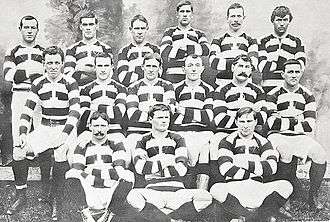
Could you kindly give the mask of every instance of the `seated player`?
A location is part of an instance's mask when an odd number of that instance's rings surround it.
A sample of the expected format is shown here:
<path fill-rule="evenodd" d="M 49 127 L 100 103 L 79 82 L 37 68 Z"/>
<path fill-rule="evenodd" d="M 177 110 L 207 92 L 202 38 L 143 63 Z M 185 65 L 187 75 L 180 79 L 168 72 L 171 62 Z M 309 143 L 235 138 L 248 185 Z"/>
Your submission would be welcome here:
<path fill-rule="evenodd" d="M 213 113 L 214 111 L 214 117 L 213 122 L 215 125 L 216 133 L 212 139 L 211 138 L 210 154 L 211 173 L 218 170 L 213 166 L 216 166 L 218 145 L 221 139 L 237 129 L 235 118 L 238 110 L 242 107 L 252 107 L 257 112 L 258 126 L 260 129 L 266 120 L 265 95 L 262 89 L 250 81 L 252 70 L 253 68 L 252 61 L 248 55 L 239 55 L 233 60 L 232 65 L 233 78 L 231 82 L 223 87 L 219 87 L 215 90 L 213 98 L 214 102 Z M 216 175 L 211 176 L 215 177 Z"/>
<path fill-rule="evenodd" d="M 122 142 L 116 144 L 113 139 L 107 137 L 107 132 L 110 127 L 110 119 L 106 113 L 96 111 L 91 115 L 90 122 L 90 127 L 92 134 L 88 141 L 81 142 L 75 149 L 73 159 L 72 168 L 66 174 L 68 184 L 73 194 L 77 194 L 74 197 L 79 206 L 84 221 L 91 222 L 95 221 L 91 214 L 91 210 L 101 210 L 108 209 L 114 212 L 118 208 L 120 204 L 126 200 L 126 196 L 133 186 L 134 178 L 134 174 L 130 171 L 125 169 L 125 149 Z M 98 221 L 105 221 L 104 218 L 108 216 L 106 211 Z"/>
<path fill-rule="evenodd" d="M 47 199 L 46 195 L 51 194 L 52 216 L 52 220 L 58 220 L 58 208 L 61 204 L 64 181 L 64 175 L 69 168 L 67 152 L 73 145 L 76 139 L 75 130 L 79 117 L 79 92 L 77 82 L 71 77 L 64 75 L 61 70 L 63 65 L 64 55 L 63 51 L 55 45 L 44 49 L 43 55 L 45 75 L 37 79 L 32 83 L 30 95 L 28 97 L 22 115 L 19 129 L 20 137 L 20 147 L 14 150 L 14 158 L 21 161 L 15 161 L 13 168 L 17 192 L 17 198 L 13 205 L 8 209 L 7 214 L 13 214 L 26 204 L 26 194 L 28 171 L 28 163 L 24 160 L 29 154 L 38 155 L 40 164 L 41 173 L 42 189 L 44 194 L 43 199 Z M 36 104 L 40 104 L 42 111 L 42 116 L 41 125 L 29 134 Z M 53 183 L 50 180 L 50 175 L 51 167 L 53 167 L 52 173 Z"/>
<path fill-rule="evenodd" d="M 323 206 L 318 201 L 317 195 L 326 169 L 326 153 L 324 149 L 311 135 L 314 131 L 316 115 L 316 106 L 315 99 L 311 92 L 299 83 L 301 77 L 303 72 L 303 66 L 299 60 L 288 60 L 284 65 L 284 72 L 281 74 L 284 80 L 284 84 L 275 88 L 268 93 L 266 97 L 268 107 L 269 115 L 267 122 L 267 128 L 270 132 L 268 138 L 279 152 L 281 157 L 279 164 L 278 173 L 279 177 L 290 181 L 294 187 L 294 197 L 303 196 L 296 176 L 297 158 L 302 158 L 304 163 L 307 158 L 312 160 L 311 168 L 309 172 L 310 180 L 310 186 L 308 198 L 308 203 L 311 210 L 320 210 Z"/>
<path fill-rule="evenodd" d="M 112 138 L 119 142 L 124 140 L 124 133 L 121 127 L 122 119 L 126 111 L 126 89 L 122 84 L 118 83 L 111 78 L 113 74 L 113 63 L 112 59 L 109 54 L 105 53 L 98 53 L 95 58 L 95 68 L 97 79 L 80 90 L 81 110 L 82 115 L 81 120 L 82 129 L 86 130 L 86 125 L 88 118 L 92 112 L 98 110 L 98 111 L 107 113 L 111 121 L 110 129 L 108 133 L 112 134 Z M 83 138 L 85 137 L 90 138 L 90 131 L 86 131 L 80 136 Z"/>
<path fill-rule="evenodd" d="M 132 206 L 140 211 L 142 217 L 150 221 L 170 221 L 172 219 L 192 220 L 196 218 L 201 210 L 207 207 L 212 201 L 212 197 L 206 190 L 200 189 L 185 189 L 183 182 L 183 177 L 187 171 L 187 164 L 188 160 L 187 151 L 184 138 L 177 134 L 168 131 L 170 120 L 170 115 L 171 111 L 169 106 L 162 104 L 156 104 L 149 110 L 149 118 L 152 125 L 151 132 L 146 134 L 137 142 L 134 154 L 134 165 L 137 173 L 144 176 L 146 183 L 145 188 L 134 188 L 127 197 L 127 200 Z"/>
<path fill-rule="evenodd" d="M 175 108 L 175 98 L 174 89 L 173 85 L 169 82 L 160 78 L 159 79 L 159 75 L 161 64 L 161 58 L 159 54 L 155 53 L 149 53 L 144 56 L 142 67 L 144 74 L 144 78 L 134 83 L 128 88 L 127 103 L 128 128 L 127 131 L 128 135 L 126 139 L 127 143 L 126 145 L 128 149 L 134 149 L 135 147 L 136 141 L 140 138 L 141 134 L 149 132 L 151 128 L 151 124 L 148 120 L 148 112 L 150 107 L 157 103 L 164 103 L 171 106 L 173 112 Z"/>
<path fill-rule="evenodd" d="M 127 87 L 131 84 L 143 78 L 143 72 L 142 67 L 143 57 L 148 53 L 160 53 L 158 46 L 152 44 L 146 41 L 145 38 L 149 28 L 147 19 L 143 15 L 135 15 L 132 19 L 130 23 L 130 30 L 133 40 L 130 44 L 121 49 L 118 55 L 118 59 L 117 72 L 118 77 L 117 78 L 120 83 Z"/>
<path fill-rule="evenodd" d="M 197 165 L 196 169 L 197 171 L 197 188 L 201 188 L 208 189 L 209 159 L 209 143 L 210 139 L 213 135 L 213 133 L 210 126 L 213 119 L 213 87 L 201 80 L 201 75 L 204 69 L 201 57 L 194 54 L 188 56 L 185 61 L 184 71 L 186 74 L 186 79 L 176 85 L 175 93 L 177 104 L 176 110 L 174 114 L 171 126 L 171 130 L 177 131 L 180 135 L 184 137 L 188 148 L 188 153 L 189 165 L 193 167 Z"/>
<path fill-rule="evenodd" d="M 222 211 L 216 221 L 229 221 L 234 217 L 245 217 L 247 221 L 256 222 L 274 221 L 273 215 L 277 213 L 280 207 L 283 206 L 293 190 L 292 186 L 288 181 L 280 180 L 269 182 L 264 181 L 265 177 L 273 175 L 277 169 L 278 153 L 267 139 L 254 132 L 257 122 L 257 114 L 251 107 L 245 107 L 238 110 L 235 120 L 238 130 L 234 132 L 222 139 L 218 146 L 218 171 L 225 179 L 225 183 L 217 183 L 212 186 L 210 190 L 211 195 L 220 203 Z"/>

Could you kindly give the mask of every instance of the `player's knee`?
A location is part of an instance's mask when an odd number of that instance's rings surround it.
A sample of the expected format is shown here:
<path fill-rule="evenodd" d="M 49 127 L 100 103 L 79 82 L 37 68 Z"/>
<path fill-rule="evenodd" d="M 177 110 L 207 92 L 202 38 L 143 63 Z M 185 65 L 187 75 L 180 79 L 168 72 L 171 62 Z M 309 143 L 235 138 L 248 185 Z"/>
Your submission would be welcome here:
<path fill-rule="evenodd" d="M 210 189 L 210 192 L 211 196 L 217 200 L 222 203 L 223 202 L 226 200 L 228 192 L 226 190 L 225 183 L 218 183 L 214 184 Z"/>
<path fill-rule="evenodd" d="M 326 157 L 327 155 L 325 150 L 324 149 L 319 143 L 315 142 L 314 146 L 312 147 L 310 152 L 308 156 L 313 160 L 311 161 L 317 162 L 315 163 L 321 164 L 325 163 L 327 159 Z"/>
<path fill-rule="evenodd" d="M 13 159 L 16 161 L 24 160 L 26 157 L 26 152 L 22 149 L 18 147 L 14 147 L 13 152 Z"/>
<path fill-rule="evenodd" d="M 132 189 L 127 196 L 127 202 L 132 206 L 140 211 L 144 208 L 146 201 L 142 194 L 139 191 L 138 193 L 138 189 Z"/>
<path fill-rule="evenodd" d="M 195 207 L 197 211 L 202 211 L 200 210 L 204 209 L 212 203 L 212 196 L 208 191 L 201 189 L 199 189 L 197 193 L 196 192 L 193 198 L 193 202 Z"/>

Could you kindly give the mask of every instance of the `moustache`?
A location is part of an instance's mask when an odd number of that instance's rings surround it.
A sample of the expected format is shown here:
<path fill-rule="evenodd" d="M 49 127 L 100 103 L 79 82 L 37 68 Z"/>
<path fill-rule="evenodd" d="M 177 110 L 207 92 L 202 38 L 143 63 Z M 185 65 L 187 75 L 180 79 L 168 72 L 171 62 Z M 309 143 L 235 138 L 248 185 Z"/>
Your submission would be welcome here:
<path fill-rule="evenodd" d="M 250 76 L 245 73 L 242 73 L 237 76 L 249 77 Z"/>
<path fill-rule="evenodd" d="M 101 136 L 105 135 L 105 134 L 101 132 L 98 132 L 93 135 L 97 136 Z"/>

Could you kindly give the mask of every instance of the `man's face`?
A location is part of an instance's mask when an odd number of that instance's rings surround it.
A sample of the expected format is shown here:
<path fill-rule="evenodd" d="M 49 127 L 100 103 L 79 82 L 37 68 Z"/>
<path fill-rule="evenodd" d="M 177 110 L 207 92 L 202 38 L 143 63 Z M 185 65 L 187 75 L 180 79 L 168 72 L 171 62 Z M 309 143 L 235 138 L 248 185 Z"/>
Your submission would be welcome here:
<path fill-rule="evenodd" d="M 83 38 L 88 39 L 86 40 L 92 39 L 97 36 L 96 35 L 97 28 L 96 19 L 94 18 L 82 18 L 81 20 L 80 29 L 82 32 Z"/>
<path fill-rule="evenodd" d="M 290 17 L 291 16 L 287 15 L 282 18 L 277 16 L 275 16 L 273 23 L 274 28 L 274 32 L 279 36 L 281 36 L 286 33 L 288 27 L 290 22 Z"/>
<path fill-rule="evenodd" d="M 286 84 L 290 86 L 294 86 L 298 85 L 300 80 L 302 76 L 302 70 L 300 65 L 298 64 L 288 64 L 290 65 L 286 65 L 285 68 L 284 72 L 282 75 L 283 79 L 285 80 Z"/>
<path fill-rule="evenodd" d="M 144 61 L 146 62 L 144 63 L 142 68 L 143 68 L 145 78 L 151 81 L 157 78 L 159 73 L 160 64 L 159 63 L 156 59 L 149 59 Z"/>
<path fill-rule="evenodd" d="M 237 63 L 234 65 L 232 65 L 232 67 L 233 77 L 239 82 L 244 82 L 248 80 L 252 72 L 252 66 L 250 62 L 249 61 L 245 62 L 244 60 L 240 59 L 239 59 Z"/>
<path fill-rule="evenodd" d="M 242 26 L 244 19 L 245 18 L 244 13 L 242 8 L 233 8 L 235 9 L 230 9 L 229 12 L 227 19 L 228 24 L 230 29 L 235 32 L 237 32 Z"/>
<path fill-rule="evenodd" d="M 193 15 L 193 13 L 190 5 L 184 5 L 180 7 L 178 13 L 177 11 L 177 15 L 178 23 L 182 26 L 188 26 L 191 22 Z"/>
<path fill-rule="evenodd" d="M 144 22 L 140 20 L 137 20 L 133 22 L 133 26 L 131 27 L 130 28 L 133 39 L 136 44 L 139 44 L 143 42 L 145 38 L 148 28 L 147 24 Z"/>
<path fill-rule="evenodd" d="M 46 73 L 48 76 L 50 78 L 54 80 L 60 75 L 62 71 L 61 69 L 63 65 L 63 62 L 61 58 L 60 54 L 51 55 L 47 54 L 46 53 L 44 60 L 44 65 Z"/>
<path fill-rule="evenodd" d="M 103 140 L 107 135 L 107 131 L 109 130 L 109 126 L 108 122 L 100 117 L 91 121 L 90 128 L 92 132 L 93 138 L 97 140 Z"/>
<path fill-rule="evenodd" d="M 170 112 L 168 111 L 155 111 L 154 114 L 153 118 L 151 120 L 152 128 L 157 131 L 163 132 L 167 130 L 169 126 L 170 120 Z"/>
<path fill-rule="evenodd" d="M 238 132 L 239 132 L 241 136 L 246 137 L 251 136 L 253 133 L 257 124 L 257 120 L 253 118 L 253 113 L 248 113 L 250 114 L 244 114 L 236 120 L 235 121 L 238 128 Z"/>
<path fill-rule="evenodd" d="M 111 59 L 108 57 L 97 57 L 95 61 L 95 66 L 97 79 L 104 81 L 111 77 L 113 72 L 112 68 L 113 68 L 111 64 Z"/>
<path fill-rule="evenodd" d="M 186 62 L 185 60 L 185 65 L 184 70 L 186 75 L 186 79 L 193 81 L 199 80 L 201 77 L 201 73 L 203 72 L 204 68 L 202 61 L 203 60 L 199 57 L 197 58 L 187 57 Z"/>
<path fill-rule="evenodd" d="M 20 31 L 22 35 L 23 40 L 27 43 L 31 43 L 35 41 L 36 37 L 38 32 L 37 21 L 33 19 L 34 20 L 28 20 L 24 19 L 22 22 L 22 28 L 21 26 Z"/>

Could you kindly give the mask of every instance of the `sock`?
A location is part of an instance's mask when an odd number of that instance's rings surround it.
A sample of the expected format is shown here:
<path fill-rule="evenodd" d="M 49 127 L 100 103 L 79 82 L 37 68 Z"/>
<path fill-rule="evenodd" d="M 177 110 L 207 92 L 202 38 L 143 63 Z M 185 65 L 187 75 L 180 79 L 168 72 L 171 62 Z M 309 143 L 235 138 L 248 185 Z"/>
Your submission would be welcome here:
<path fill-rule="evenodd" d="M 133 183 L 121 179 L 120 178 L 119 183 L 113 193 L 111 200 L 109 204 L 108 209 L 116 214 L 117 214 L 116 212 L 120 211 L 123 209 L 123 205 L 126 200 L 128 194 L 131 190 L 133 187 Z"/>
<path fill-rule="evenodd" d="M 52 186 L 51 191 L 53 197 L 58 198 L 59 203 L 61 202 L 60 200 L 62 197 L 63 192 L 64 188 L 65 178 L 65 174 L 70 168 L 70 167 L 67 161 L 63 161 L 65 162 L 54 162 L 53 169 L 53 182 Z"/>
<path fill-rule="evenodd" d="M 321 185 L 326 169 L 326 162 L 323 164 L 319 164 L 312 161 L 309 174 L 310 176 L 310 185 L 309 194 L 309 198 L 310 200 L 313 196 L 317 195 L 317 193 Z"/>
<path fill-rule="evenodd" d="M 222 204 L 224 210 L 233 215 L 239 216 L 250 217 L 251 217 L 253 213 L 249 211 L 241 205 L 239 201 L 236 197 L 231 194 L 228 194 L 226 199 Z"/>
<path fill-rule="evenodd" d="M 151 222 L 170 222 L 171 220 L 169 216 L 164 213 L 159 209 L 155 206 L 151 204 L 146 202 L 144 207 L 141 212 L 140 211 L 142 217 Z"/>
<path fill-rule="evenodd" d="M 194 220 L 198 215 L 198 211 L 196 210 L 192 201 L 185 203 L 182 205 L 177 209 L 168 215 L 169 216 L 173 219 L 191 220 Z"/>
<path fill-rule="evenodd" d="M 272 193 L 266 197 L 262 204 L 259 208 L 258 210 L 258 214 L 261 215 L 266 218 L 267 217 L 276 214 L 280 208 L 281 207 L 286 203 L 287 199 L 282 196 L 276 192 L 274 192 Z"/>
<path fill-rule="evenodd" d="M 38 159 L 39 164 L 41 172 L 41 176 L 42 188 L 44 194 L 46 194 L 49 192 L 51 184 L 50 181 L 50 174 L 52 162 L 52 150 L 48 150 L 44 152 L 39 154 Z"/>
<path fill-rule="evenodd" d="M 18 186 L 23 186 L 27 184 L 28 170 L 28 165 L 27 160 L 23 159 L 25 160 L 14 161 L 12 169 L 14 174 L 15 181 L 15 185 Z"/>
<path fill-rule="evenodd" d="M 70 198 L 70 202 L 73 202 L 78 209 L 80 211 L 88 207 L 86 200 L 85 192 L 83 188 L 79 179 L 75 178 L 69 178 L 66 182 L 67 187 L 69 195 L 68 198 Z"/>

